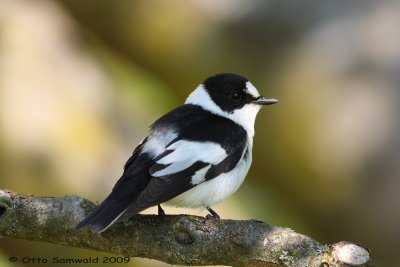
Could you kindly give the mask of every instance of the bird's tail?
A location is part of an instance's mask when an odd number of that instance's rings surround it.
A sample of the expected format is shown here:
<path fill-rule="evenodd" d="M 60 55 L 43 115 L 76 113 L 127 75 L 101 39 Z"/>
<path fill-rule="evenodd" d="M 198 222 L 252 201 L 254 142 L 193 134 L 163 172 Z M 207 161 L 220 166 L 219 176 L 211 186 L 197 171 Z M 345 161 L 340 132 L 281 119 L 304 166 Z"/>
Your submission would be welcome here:
<path fill-rule="evenodd" d="M 141 150 L 137 150 L 137 152 L 133 154 L 126 164 L 125 169 L 123 174 L 115 185 L 109 196 L 97 207 L 93 210 L 91 214 L 77 225 L 77 229 L 88 226 L 95 232 L 102 232 L 112 225 L 116 221 L 128 218 L 136 214 L 146 207 L 140 209 L 136 207 L 135 200 L 140 194 L 143 191 L 151 177 L 148 171 L 143 171 L 150 167 L 153 162 L 149 161 L 147 157 L 138 155 Z"/>
<path fill-rule="evenodd" d="M 95 232 L 103 232 L 116 221 L 117 221 L 126 210 L 131 202 L 127 201 L 123 202 L 113 197 L 113 194 L 110 194 L 103 202 L 92 211 L 90 215 L 80 222 L 76 227 L 76 230 L 86 226 L 90 226 L 91 230 Z"/>

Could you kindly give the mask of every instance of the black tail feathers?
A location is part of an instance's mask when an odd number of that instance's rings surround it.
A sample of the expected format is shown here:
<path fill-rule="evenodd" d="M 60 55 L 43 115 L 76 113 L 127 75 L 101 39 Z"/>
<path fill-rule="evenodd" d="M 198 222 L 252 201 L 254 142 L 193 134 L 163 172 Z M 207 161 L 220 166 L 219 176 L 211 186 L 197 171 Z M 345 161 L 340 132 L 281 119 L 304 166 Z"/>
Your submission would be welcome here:
<path fill-rule="evenodd" d="M 136 207 L 135 201 L 136 199 L 146 187 L 151 178 L 147 169 L 152 162 L 148 157 L 144 156 L 137 158 L 137 154 L 134 154 L 129 160 L 123 174 L 117 182 L 109 196 L 97 207 L 93 210 L 91 214 L 75 227 L 78 229 L 88 225 L 95 232 L 101 232 L 105 230 L 118 220 L 122 220 L 134 215 L 144 209 Z"/>
<path fill-rule="evenodd" d="M 95 232 L 102 232 L 110 226 L 119 219 L 119 218 L 125 211 L 128 207 L 130 203 L 128 202 L 123 202 L 117 201 L 110 196 L 106 199 L 97 207 L 82 221 L 76 226 L 76 230 L 86 226 L 90 226 L 91 230 Z"/>

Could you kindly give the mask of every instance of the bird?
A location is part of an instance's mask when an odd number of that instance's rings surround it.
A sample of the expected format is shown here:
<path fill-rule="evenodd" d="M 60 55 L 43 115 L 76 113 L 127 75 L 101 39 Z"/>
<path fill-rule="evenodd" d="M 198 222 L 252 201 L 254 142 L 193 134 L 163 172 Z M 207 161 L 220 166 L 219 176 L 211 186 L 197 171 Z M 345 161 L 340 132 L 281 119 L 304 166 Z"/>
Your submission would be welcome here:
<path fill-rule="evenodd" d="M 211 207 L 233 194 L 243 182 L 249 170 L 252 160 L 252 152 L 255 120 L 258 112 L 263 105 L 276 104 L 278 100 L 260 95 L 258 91 L 251 82 L 241 75 L 230 73 L 222 73 L 208 77 L 189 94 L 184 104 L 165 114 L 151 125 L 148 136 L 141 141 L 125 164 L 123 173 L 106 199 L 99 205 L 83 220 L 76 226 L 77 230 L 88 225 L 93 232 L 102 233 L 115 222 L 125 220 L 152 206 L 158 206 L 158 215 L 166 215 L 161 204 L 183 207 L 207 209 L 214 219 L 221 218 Z"/>

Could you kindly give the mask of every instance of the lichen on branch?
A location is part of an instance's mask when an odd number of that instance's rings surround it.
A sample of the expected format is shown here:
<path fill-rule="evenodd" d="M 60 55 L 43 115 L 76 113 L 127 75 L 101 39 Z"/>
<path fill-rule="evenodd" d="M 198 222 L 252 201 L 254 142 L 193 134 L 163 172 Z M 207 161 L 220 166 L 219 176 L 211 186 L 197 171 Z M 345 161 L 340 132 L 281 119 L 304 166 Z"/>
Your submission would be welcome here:
<path fill-rule="evenodd" d="M 29 196 L 5 190 L 0 190 L 0 234 L 1 238 L 21 239 L 45 242 L 75 247 L 92 249 L 132 257 L 141 257 L 159 260 L 170 264 L 189 265 L 202 265 L 261 266 L 315 267 L 342 266 L 372 266 L 368 250 L 357 245 L 346 242 L 342 242 L 332 245 L 324 245 L 304 235 L 299 234 L 290 229 L 272 226 L 258 220 L 218 220 L 213 218 L 188 215 L 171 215 L 167 216 L 149 215 L 137 215 L 125 222 L 117 223 L 101 234 L 94 233 L 87 229 L 76 230 L 75 226 L 80 221 L 95 207 L 93 203 L 79 196 L 66 196 L 60 198 Z"/>

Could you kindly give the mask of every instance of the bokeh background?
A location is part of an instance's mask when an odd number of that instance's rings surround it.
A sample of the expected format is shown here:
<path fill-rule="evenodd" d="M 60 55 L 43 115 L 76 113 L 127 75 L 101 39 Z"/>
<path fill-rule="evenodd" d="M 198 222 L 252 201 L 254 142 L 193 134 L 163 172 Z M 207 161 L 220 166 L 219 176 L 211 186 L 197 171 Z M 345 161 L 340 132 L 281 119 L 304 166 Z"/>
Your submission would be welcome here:
<path fill-rule="evenodd" d="M 102 201 L 121 174 L 123 165 L 138 142 L 147 134 L 149 125 L 161 115 L 184 102 L 187 95 L 207 76 L 221 72 L 236 72 L 249 78 L 262 94 L 280 99 L 280 104 L 263 108 L 257 119 L 253 164 L 246 181 L 235 195 L 215 208 L 223 218 L 257 218 L 276 225 L 289 227 L 325 243 L 347 240 L 370 247 L 376 266 L 400 266 L 400 2 L 385 0 L 305 0 L 301 1 L 259 0 L 142 0 L 138 1 L 78 0 L 0 0 L 0 187 L 28 194 L 52 196 L 81 195 L 94 201 Z M 99 257 L 111 254 L 27 241 L 0 240 L 0 266 L 34 266 L 38 264 L 8 263 L 8 256 L 51 257 Z M 132 259 L 128 266 L 167 266 L 155 260 Z M 201 211 L 178 211 L 166 208 L 167 212 L 187 212 L 204 215 Z"/>

